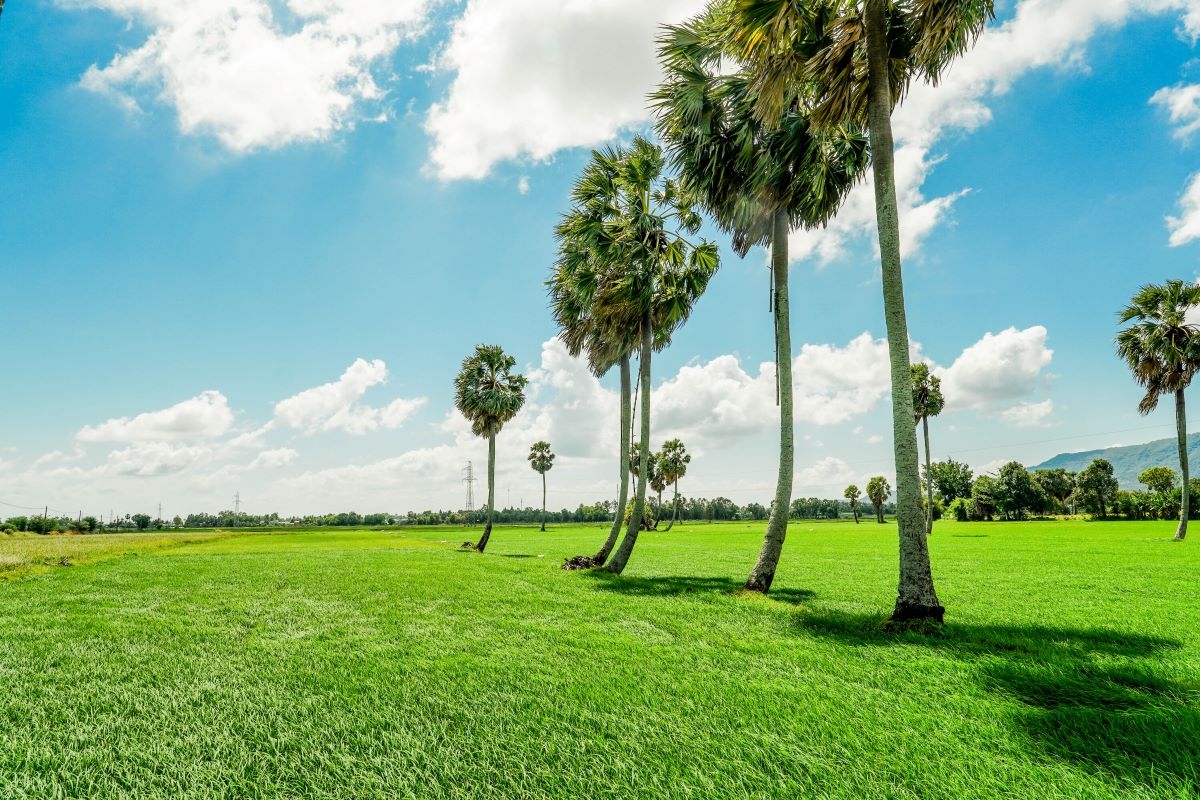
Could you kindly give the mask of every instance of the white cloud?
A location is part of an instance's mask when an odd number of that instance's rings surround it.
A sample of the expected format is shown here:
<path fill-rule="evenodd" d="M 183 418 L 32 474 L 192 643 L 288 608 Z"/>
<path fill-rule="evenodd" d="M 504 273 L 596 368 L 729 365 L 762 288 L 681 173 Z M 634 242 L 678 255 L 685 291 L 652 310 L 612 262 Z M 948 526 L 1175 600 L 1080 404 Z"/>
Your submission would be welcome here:
<path fill-rule="evenodd" d="M 76 436 L 77 440 L 88 442 L 159 442 L 191 441 L 216 438 L 227 433 L 233 421 L 233 414 L 225 396 L 218 391 L 210 390 L 163 410 L 143 413 L 131 418 L 126 417 L 114 418 L 95 426 L 84 426 Z"/>
<path fill-rule="evenodd" d="M 1175 247 L 1183 245 L 1200 238 L 1200 171 L 1190 177 L 1187 187 L 1179 200 L 1180 216 L 1170 216 L 1166 218 L 1168 228 L 1170 232 L 1169 241 L 1170 246 Z"/>
<path fill-rule="evenodd" d="M 157 477 L 177 473 L 207 461 L 213 456 L 213 450 L 205 446 L 176 445 L 168 442 L 142 442 L 111 452 L 108 456 L 106 463 L 97 470 L 101 474 L 108 475 L 142 477 Z"/>
<path fill-rule="evenodd" d="M 520 179 L 517 182 L 517 191 L 521 194 L 529 194 L 529 175 L 522 175 Z"/>
<path fill-rule="evenodd" d="M 132 50 L 117 54 L 106 66 L 91 66 L 81 80 L 83 87 L 112 97 L 131 110 L 148 97 L 174 107 L 184 134 L 211 134 L 234 153 L 279 147 L 296 142 L 321 141 L 363 119 L 378 117 L 383 91 L 375 81 L 379 67 L 405 40 L 420 31 L 426 10 L 426 0 L 214 0 L 60 0 L 67 6 L 105 10 L 149 31 L 146 41 Z"/>
<path fill-rule="evenodd" d="M 455 24 L 448 45 L 436 63 L 439 69 L 455 73 L 447 97 L 430 108 L 425 127 L 432 137 L 431 166 L 441 180 L 486 177 L 497 162 L 513 159 L 545 160 L 563 148 L 597 146 L 648 120 L 647 95 L 659 78 L 655 40 L 659 24 L 680 21 L 704 8 L 701 0 L 469 0 L 464 14 Z"/>
<path fill-rule="evenodd" d="M 977 342 L 963 351 L 950 367 L 934 370 L 942 379 L 947 408 L 952 410 L 965 408 L 984 409 L 1025 396 L 1035 389 L 1043 378 L 1042 371 L 1052 361 L 1053 351 L 1046 347 L 1047 329 L 1040 325 L 1021 330 L 1011 327 L 997 334 L 987 333 Z"/>
<path fill-rule="evenodd" d="M 841 458 L 833 457 L 825 457 L 811 465 L 797 470 L 794 480 L 794 496 L 817 493 L 822 496 L 840 496 L 841 492 L 834 490 L 858 478 L 854 470 Z"/>
<path fill-rule="evenodd" d="M 1182 140 L 1188 140 L 1200 127 L 1200 84 L 1180 84 L 1160 89 L 1150 98 L 1150 103 L 1162 107 L 1168 112 L 1169 120 L 1175 127 L 1173 135 Z"/>
<path fill-rule="evenodd" d="M 296 450 L 289 448 L 278 448 L 260 452 L 247 466 L 247 469 L 252 470 L 264 468 L 277 469 L 292 463 L 299 455 Z"/>
<path fill-rule="evenodd" d="M 384 383 L 388 374 L 385 362 L 378 359 L 369 362 L 360 358 L 354 361 L 336 381 L 311 388 L 278 402 L 275 407 L 275 420 L 280 424 L 312 434 L 326 431 L 339 430 L 358 435 L 377 430 L 398 428 L 427 402 L 427 398 L 397 399 L 382 409 L 364 405 L 358 402 L 371 387 Z"/>
<path fill-rule="evenodd" d="M 999 415 L 1006 422 L 1016 427 L 1029 428 L 1049 427 L 1048 418 L 1053 411 L 1053 401 L 1049 399 L 1041 402 L 1022 402 L 1001 411 Z"/>

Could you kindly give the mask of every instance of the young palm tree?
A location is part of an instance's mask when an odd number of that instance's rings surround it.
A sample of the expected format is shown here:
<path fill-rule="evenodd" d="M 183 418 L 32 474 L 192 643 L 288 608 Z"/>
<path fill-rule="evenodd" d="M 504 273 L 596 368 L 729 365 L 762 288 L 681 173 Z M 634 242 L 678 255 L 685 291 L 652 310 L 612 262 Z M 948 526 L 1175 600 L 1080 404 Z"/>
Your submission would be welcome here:
<path fill-rule="evenodd" d="M 478 345 L 473 354 L 464 359 L 461 369 L 454 382 L 456 407 L 471 423 L 472 433 L 487 438 L 489 448 L 487 478 L 488 482 L 487 519 L 483 534 L 474 548 L 483 553 L 490 538 L 494 516 L 495 462 L 495 438 L 505 424 L 515 416 L 524 404 L 524 391 L 527 381 L 525 377 L 512 371 L 516 364 L 516 359 L 508 355 L 498 345 Z"/>
<path fill-rule="evenodd" d="M 679 502 L 679 480 L 686 475 L 687 468 L 691 461 L 691 455 L 687 453 L 684 445 L 680 439 L 672 439 L 664 442 L 659 459 L 659 469 L 665 483 L 674 486 L 674 493 L 672 515 L 666 531 L 670 531 L 677 519 Z"/>
<path fill-rule="evenodd" d="M 540 530 L 545 533 L 546 527 L 546 474 L 552 467 L 556 456 L 551 450 L 550 444 L 545 441 L 538 441 L 532 445 L 528 457 L 532 469 L 542 476 L 543 490 L 542 516 Z"/>
<path fill-rule="evenodd" d="M 858 509 L 861 492 L 857 485 L 851 484 L 844 491 L 844 498 L 848 500 L 856 525 L 859 524 L 859 514 Z"/>
<path fill-rule="evenodd" d="M 1135 380 L 1147 390 L 1138 407 L 1139 414 L 1148 414 L 1156 408 L 1162 394 L 1174 394 L 1175 403 L 1178 450 L 1182 480 L 1180 518 L 1174 539 L 1181 542 L 1186 536 L 1190 503 L 1185 400 L 1184 393 L 1200 366 L 1200 328 L 1186 320 L 1186 312 L 1200 303 L 1200 286 L 1187 284 L 1179 280 L 1169 280 L 1164 285 L 1144 285 L 1119 315 L 1120 324 L 1135 323 L 1117 333 L 1116 339 L 1118 355 L 1127 362 Z"/>
<path fill-rule="evenodd" d="M 819 126 L 868 125 L 870 142 L 886 328 L 889 348 L 900 560 L 898 596 L 891 620 L 898 623 L 922 620 L 941 622 L 945 614 L 935 592 L 927 546 L 925 516 L 920 497 L 919 462 L 911 394 L 909 342 L 900 259 L 900 240 L 891 119 L 893 108 L 914 80 L 937 82 L 945 68 L 972 45 L 994 14 L 993 0 L 954 0 L 950 2 L 900 2 L 884 0 L 714 0 L 722 10 L 723 33 L 739 60 L 751 66 L 757 116 L 771 124 L 797 102 L 803 103 Z"/>
<path fill-rule="evenodd" d="M 638 135 L 629 147 L 612 147 L 595 152 L 572 191 L 573 208 L 559 225 L 560 238 L 573 242 L 579 257 L 595 266 L 595 286 L 589 311 L 603 339 L 617 343 L 634 333 L 639 341 L 640 440 L 647 443 L 650 434 L 651 362 L 653 351 L 665 347 L 674 331 L 688 316 L 720 263 L 716 246 L 706 241 L 694 243 L 687 238 L 699 232 L 702 220 L 694 205 L 694 198 L 678 181 L 666 175 L 662 149 Z M 641 520 L 644 514 L 649 451 L 642 450 L 635 504 L 625 535 L 606 566 L 613 573 L 622 573 L 636 543 Z"/>
<path fill-rule="evenodd" d="M 884 524 L 883 506 L 891 492 L 891 486 L 884 476 L 874 476 L 868 482 L 866 488 L 866 494 L 873 505 L 875 509 L 877 523 Z"/>
<path fill-rule="evenodd" d="M 755 77 L 749 71 L 729 72 L 728 64 L 738 65 L 723 31 L 728 2 L 711 4 L 707 12 L 681 26 L 667 28 L 659 44 L 665 80 L 652 98 L 657 110 L 657 126 L 686 187 L 698 195 L 718 226 L 732 234 L 735 252 L 743 256 L 755 245 L 770 246 L 780 444 L 776 490 L 760 554 L 747 579 L 745 588 L 766 593 L 771 587 L 786 536 L 794 472 L 794 426 L 789 284 L 788 234 L 794 226 L 813 228 L 828 222 L 866 166 L 866 141 L 860 130 L 850 127 L 817 131 L 796 102 L 770 124 L 764 124 L 756 113 Z"/>
<path fill-rule="evenodd" d="M 915 420 L 923 425 L 925 456 L 925 465 L 927 500 L 926 513 L 927 533 L 932 533 L 933 511 L 933 484 L 931 478 L 930 460 L 929 417 L 939 415 L 944 408 L 945 401 L 940 388 L 941 384 L 940 378 L 930 373 L 928 365 L 924 363 L 911 364 L 910 370 L 912 385 L 912 398 Z"/>

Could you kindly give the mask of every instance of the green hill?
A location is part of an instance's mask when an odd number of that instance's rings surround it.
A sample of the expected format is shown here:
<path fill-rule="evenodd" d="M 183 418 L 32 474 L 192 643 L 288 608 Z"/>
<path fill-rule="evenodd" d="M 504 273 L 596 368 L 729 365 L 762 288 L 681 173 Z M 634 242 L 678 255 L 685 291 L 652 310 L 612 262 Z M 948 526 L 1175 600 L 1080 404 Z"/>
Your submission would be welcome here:
<path fill-rule="evenodd" d="M 1178 470 L 1178 454 L 1176 437 L 1171 437 L 1135 445 L 1122 446 L 1084 452 L 1060 454 L 1030 469 L 1042 469 L 1063 468 L 1077 473 L 1097 458 L 1105 458 L 1113 464 L 1115 475 L 1123 489 L 1145 489 L 1137 480 L 1139 474 L 1145 469 L 1152 466 L 1168 466 Z M 1198 464 L 1197 458 L 1200 454 L 1200 432 L 1188 436 L 1189 463 Z M 1193 470 L 1194 477 L 1200 474 Z"/>

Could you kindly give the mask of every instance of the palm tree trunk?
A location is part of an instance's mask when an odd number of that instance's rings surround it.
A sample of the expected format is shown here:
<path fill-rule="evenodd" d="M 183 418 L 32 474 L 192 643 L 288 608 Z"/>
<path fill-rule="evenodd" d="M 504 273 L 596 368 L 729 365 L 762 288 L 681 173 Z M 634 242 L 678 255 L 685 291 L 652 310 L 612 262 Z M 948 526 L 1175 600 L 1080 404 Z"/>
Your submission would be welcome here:
<path fill-rule="evenodd" d="M 541 475 L 543 484 L 543 494 L 542 515 L 540 528 L 541 532 L 545 532 L 546 528 L 546 476 L 544 471 Z"/>
<path fill-rule="evenodd" d="M 630 516 L 623 539 L 607 566 L 608 571 L 618 574 L 622 573 L 627 564 L 635 545 L 644 516 L 649 468 L 649 449 L 648 445 L 650 434 L 650 389 L 652 342 L 652 321 L 648 311 L 643 318 L 643 325 L 641 349 L 639 360 L 639 383 L 647 390 L 641 393 L 640 424 L 640 435 L 643 445 L 639 451 L 639 470 L 633 512 Z"/>
<path fill-rule="evenodd" d="M 630 356 L 626 354 L 620 360 L 620 471 L 620 483 L 619 494 L 615 516 L 611 529 L 602 547 L 592 559 L 598 565 L 603 565 L 615 546 L 620 533 L 628 498 L 629 472 L 630 474 L 631 422 L 632 417 Z"/>
<path fill-rule="evenodd" d="M 1175 392 L 1176 406 L 1176 418 L 1180 467 L 1182 480 L 1180 519 L 1174 541 L 1183 541 L 1186 535 L 1190 510 L 1189 469 L 1187 446 L 1186 415 L 1186 408 L 1183 388 Z"/>
<path fill-rule="evenodd" d="M 664 532 L 669 532 L 675 523 L 678 513 L 679 495 L 677 479 L 674 483 L 674 494 L 672 516 L 667 527 Z"/>
<path fill-rule="evenodd" d="M 925 516 L 921 507 L 919 466 L 913 408 L 908 335 L 901 271 L 899 225 L 895 186 L 894 147 L 890 118 L 892 109 L 888 69 L 888 55 L 885 26 L 888 0 L 865 0 L 865 23 L 868 57 L 868 110 L 885 317 L 890 359 L 899 541 L 899 571 L 898 594 L 891 621 L 898 623 L 914 620 L 943 621 L 944 611 L 935 592 L 926 538 Z"/>
<path fill-rule="evenodd" d="M 924 437 L 925 459 L 925 477 L 927 497 L 926 513 L 927 519 L 927 534 L 932 534 L 933 518 L 933 492 L 930 467 L 931 462 L 929 433 L 928 416 L 922 416 Z"/>
<path fill-rule="evenodd" d="M 789 291 L 788 239 L 789 223 L 786 211 L 778 210 L 775 215 L 771 246 L 772 272 L 774 283 L 774 321 L 777 350 L 776 367 L 779 398 L 780 426 L 780 448 L 776 492 L 767 528 L 757 561 L 746 580 L 745 589 L 767 593 L 773 581 L 786 535 L 791 500 L 794 466 L 794 436 Z"/>
<path fill-rule="evenodd" d="M 495 472 L 495 435 L 493 434 L 488 437 L 489 448 L 488 465 L 488 510 L 485 528 L 482 536 L 476 546 L 476 550 L 480 552 L 484 551 L 488 543 L 493 525 L 494 508 Z"/>

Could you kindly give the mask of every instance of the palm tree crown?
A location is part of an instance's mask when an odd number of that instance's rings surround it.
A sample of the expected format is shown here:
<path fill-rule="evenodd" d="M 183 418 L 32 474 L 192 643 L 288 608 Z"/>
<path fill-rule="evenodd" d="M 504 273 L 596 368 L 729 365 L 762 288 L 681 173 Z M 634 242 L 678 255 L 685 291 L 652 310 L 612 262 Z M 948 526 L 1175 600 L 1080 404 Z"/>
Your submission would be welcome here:
<path fill-rule="evenodd" d="M 532 469 L 537 472 L 543 475 L 551 469 L 556 456 L 551 450 L 551 445 L 545 441 L 538 441 L 532 445 L 528 456 L 528 460 Z"/>
<path fill-rule="evenodd" d="M 525 401 L 524 389 L 528 381 L 524 376 L 511 372 L 516 364 L 515 358 L 506 354 L 499 345 L 478 345 L 473 354 L 464 359 L 461 369 L 455 380 L 455 406 L 471 422 L 472 432 L 480 437 L 494 437 L 520 410 Z"/>
<path fill-rule="evenodd" d="M 1128 364 L 1135 380 L 1147 390 L 1137 410 L 1144 415 L 1156 409 L 1160 397 L 1187 388 L 1200 366 L 1200 328 L 1188 320 L 1187 312 L 1200 303 L 1200 286 L 1186 284 L 1180 280 L 1170 280 L 1161 285 L 1148 285 L 1141 287 L 1130 303 L 1119 315 L 1120 324 L 1135 323 L 1119 332 L 1116 338 L 1118 355 Z"/>
<path fill-rule="evenodd" d="M 917 363 L 910 366 L 913 385 L 913 401 L 915 421 L 919 422 L 923 419 L 939 415 L 944 408 L 945 400 L 941 390 L 941 381 L 939 377 L 931 373 L 927 364 L 923 363 Z"/>

